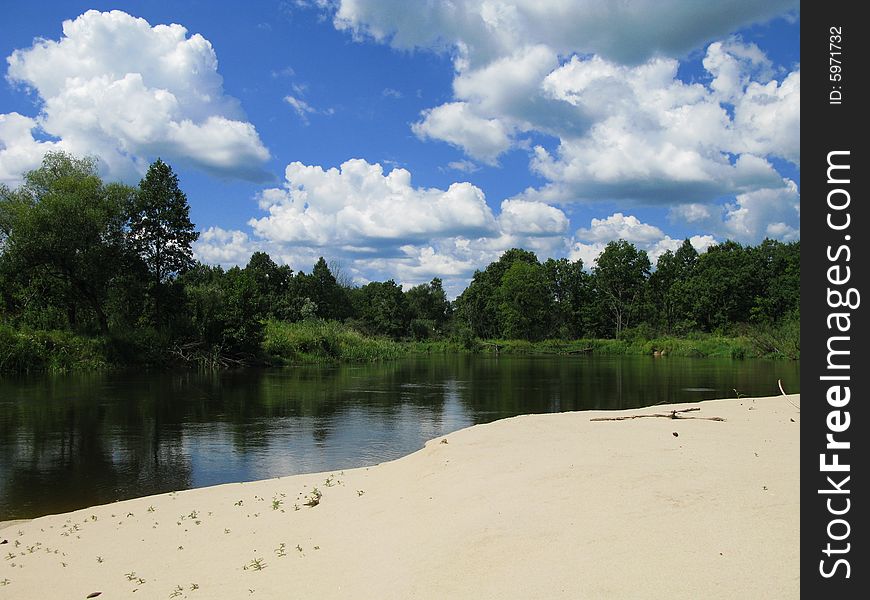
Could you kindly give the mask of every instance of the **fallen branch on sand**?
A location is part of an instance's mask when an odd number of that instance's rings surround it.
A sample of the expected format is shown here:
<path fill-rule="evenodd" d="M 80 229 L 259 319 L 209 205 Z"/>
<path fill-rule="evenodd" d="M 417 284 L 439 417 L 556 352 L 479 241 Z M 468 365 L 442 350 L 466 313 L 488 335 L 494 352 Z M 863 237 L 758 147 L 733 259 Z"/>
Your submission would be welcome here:
<path fill-rule="evenodd" d="M 681 413 L 696 411 L 701 411 L 698 407 L 684 409 L 674 410 L 669 413 L 659 413 L 649 414 L 631 415 L 616 417 L 601 417 L 589 419 L 592 421 L 617 421 L 649 417 L 654 417 L 676 419 L 699 419 L 717 421 L 726 421 L 721 417 L 708 417 L 682 416 Z"/>

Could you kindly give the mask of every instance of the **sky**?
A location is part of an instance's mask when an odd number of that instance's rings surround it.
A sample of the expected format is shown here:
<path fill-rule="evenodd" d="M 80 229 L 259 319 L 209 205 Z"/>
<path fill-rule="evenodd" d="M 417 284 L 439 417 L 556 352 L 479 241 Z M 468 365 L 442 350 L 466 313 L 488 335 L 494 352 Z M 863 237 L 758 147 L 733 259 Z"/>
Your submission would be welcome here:
<path fill-rule="evenodd" d="M 0 29 L 0 182 L 12 187 L 52 149 L 98 157 L 102 177 L 135 185 L 158 156 L 174 168 L 191 205 L 191 217 L 201 234 L 194 248 L 197 259 L 212 264 L 244 266 L 254 251 L 267 251 L 275 261 L 307 272 L 321 255 L 359 284 L 391 278 L 407 287 L 440 277 L 451 296 L 460 293 L 474 273 L 514 246 L 533 250 L 541 258 L 581 259 L 588 269 L 609 240 L 626 239 L 656 258 L 688 238 L 699 251 L 729 239 L 746 244 L 799 240 L 800 138 L 799 1 L 790 0 L 655 1 L 563 0 L 459 0 L 421 3 L 396 0 L 293 0 L 238 3 L 226 1 L 12 2 L 5 3 Z"/>

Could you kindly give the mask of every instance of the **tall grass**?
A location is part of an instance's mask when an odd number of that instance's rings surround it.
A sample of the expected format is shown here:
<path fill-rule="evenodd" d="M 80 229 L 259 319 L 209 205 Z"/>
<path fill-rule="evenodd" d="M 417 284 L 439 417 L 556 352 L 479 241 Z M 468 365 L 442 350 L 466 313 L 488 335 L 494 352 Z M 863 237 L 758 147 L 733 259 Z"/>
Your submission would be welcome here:
<path fill-rule="evenodd" d="M 263 349 L 274 362 L 282 364 L 322 362 L 369 362 L 394 359 L 408 353 L 402 344 L 384 338 L 368 337 L 341 323 L 334 321 L 308 320 L 292 323 L 271 320 L 266 323 Z"/>
<path fill-rule="evenodd" d="M 87 337 L 64 331 L 39 331 L 17 330 L 7 325 L 0 325 L 0 373 L 22 373 L 39 372 L 60 373 L 72 371 L 88 371 L 101 370 L 107 367 L 105 342 L 101 339 Z"/>

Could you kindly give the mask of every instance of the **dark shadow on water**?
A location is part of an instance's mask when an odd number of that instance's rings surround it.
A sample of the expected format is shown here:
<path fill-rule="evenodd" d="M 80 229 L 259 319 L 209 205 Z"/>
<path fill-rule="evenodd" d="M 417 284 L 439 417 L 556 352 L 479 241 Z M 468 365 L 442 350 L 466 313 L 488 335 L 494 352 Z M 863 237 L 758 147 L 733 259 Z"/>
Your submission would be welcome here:
<path fill-rule="evenodd" d="M 388 461 L 418 450 L 427 440 L 467 426 L 522 414 L 598 409 L 627 409 L 663 403 L 690 402 L 722 397 L 777 395 L 779 378 L 789 393 L 799 392 L 799 363 L 780 361 L 747 361 L 640 357 L 496 357 L 452 356 L 411 359 L 373 365 L 310 366 L 281 369 L 215 373 L 94 374 L 0 379 L 0 520 L 34 517 L 127 498 L 234 481 L 245 481 L 305 472 L 337 470 Z"/>

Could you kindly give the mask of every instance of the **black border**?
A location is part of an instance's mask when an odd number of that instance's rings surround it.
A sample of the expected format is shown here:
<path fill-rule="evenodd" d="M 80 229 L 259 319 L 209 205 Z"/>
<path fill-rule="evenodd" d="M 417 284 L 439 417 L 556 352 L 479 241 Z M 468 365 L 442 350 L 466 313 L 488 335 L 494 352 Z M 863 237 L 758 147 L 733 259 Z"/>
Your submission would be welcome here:
<path fill-rule="evenodd" d="M 801 7 L 801 66 L 803 74 L 801 117 L 802 166 L 801 171 L 801 322 L 802 353 L 801 368 L 801 593 L 806 598 L 865 598 L 868 593 L 866 548 L 862 547 L 865 534 L 866 495 L 859 492 L 858 487 L 867 488 L 865 464 L 868 414 L 866 409 L 870 364 L 866 347 L 869 342 L 866 313 L 870 308 L 870 292 L 865 283 L 870 264 L 867 241 L 870 236 L 867 188 L 868 169 L 864 137 L 868 128 L 862 114 L 870 109 L 863 79 L 867 76 L 867 23 L 858 16 L 859 2 L 817 2 Z M 818 491 L 830 487 L 825 478 L 831 474 L 839 481 L 838 473 L 823 473 L 820 469 L 820 454 L 826 452 L 827 417 L 831 408 L 825 395 L 831 382 L 819 379 L 827 374 L 828 336 L 849 335 L 848 358 L 850 382 L 851 400 L 842 410 L 850 411 L 850 427 L 836 438 L 851 442 L 851 449 L 840 452 L 840 462 L 850 464 L 848 488 L 851 503 L 849 512 L 842 517 L 850 523 L 849 538 L 831 545 L 850 543 L 850 552 L 838 555 L 851 563 L 849 578 L 843 565 L 828 579 L 820 573 L 820 560 L 825 559 L 829 571 L 836 557 L 827 558 L 823 552 L 829 540 L 826 528 L 833 517 L 825 504 L 829 496 Z M 827 183 L 828 152 L 849 150 L 850 178 L 849 186 L 851 223 L 848 230 L 835 231 L 827 226 L 829 190 L 842 186 Z M 851 280 L 839 288 L 855 287 L 861 294 L 861 303 L 855 310 L 830 308 L 827 300 L 828 282 L 828 270 L 834 263 L 851 267 Z M 842 56 L 842 81 L 831 81 L 830 27 L 842 27 Z M 829 312 L 850 311 L 851 328 L 848 334 L 829 331 L 827 321 Z M 851 261 L 830 262 L 827 254 L 829 245 L 834 252 L 842 243 L 851 246 Z M 844 95 L 840 104 L 831 103 L 830 94 L 835 89 Z M 838 495 L 836 502 L 842 502 L 845 495 Z"/>

